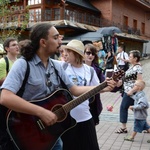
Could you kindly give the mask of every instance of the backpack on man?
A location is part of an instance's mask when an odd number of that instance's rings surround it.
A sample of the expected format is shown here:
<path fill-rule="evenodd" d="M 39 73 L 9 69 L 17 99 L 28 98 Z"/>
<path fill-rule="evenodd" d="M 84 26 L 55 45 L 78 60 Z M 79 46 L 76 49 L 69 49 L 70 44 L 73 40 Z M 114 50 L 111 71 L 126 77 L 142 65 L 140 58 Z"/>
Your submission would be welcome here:
<path fill-rule="evenodd" d="M 10 137 L 7 131 L 6 121 L 7 117 L 6 119 L 7 116 L 6 116 L 9 109 L 2 105 L 0 105 L 0 150 L 16 150 L 16 149 L 10 138 Z M 23 83 L 20 89 L 17 93 L 17 95 L 21 97 L 22 96 L 25 89 L 25 85 L 29 75 L 30 71 L 29 65 L 27 61 L 26 60 L 27 64 L 27 69 L 25 75 L 25 79 L 24 77 Z M 6 68 L 7 72 L 9 71 L 9 63 L 10 62 L 6 62 Z M 6 61 L 9 59 L 7 58 L 6 58 Z"/>

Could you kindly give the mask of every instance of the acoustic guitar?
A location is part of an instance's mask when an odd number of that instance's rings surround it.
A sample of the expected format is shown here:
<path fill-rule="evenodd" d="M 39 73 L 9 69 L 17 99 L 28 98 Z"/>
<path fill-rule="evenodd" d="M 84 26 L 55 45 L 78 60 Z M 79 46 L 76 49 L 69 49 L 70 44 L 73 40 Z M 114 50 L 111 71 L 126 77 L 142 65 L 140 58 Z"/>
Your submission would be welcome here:
<path fill-rule="evenodd" d="M 56 91 L 50 95 L 44 98 L 43 99 L 30 101 L 30 102 L 43 107 L 46 109 L 50 110 L 56 114 L 58 118 L 58 122 L 51 126 L 46 126 L 38 117 L 22 113 L 20 113 L 10 110 L 7 115 L 6 126 L 7 124 L 7 130 L 13 142 L 18 150 L 51 150 L 54 146 L 60 136 L 66 132 L 68 130 L 72 128 L 76 125 L 76 121 L 71 117 L 69 112 L 74 108 L 89 98 L 90 98 L 99 92 L 107 86 L 107 82 L 105 80 L 104 82 L 97 86 L 91 90 L 74 99 L 73 100 L 72 96 L 68 90 L 62 89 Z M 119 80 L 124 75 L 124 71 L 120 70 L 118 72 L 114 72 L 113 76 L 111 77 L 115 80 Z"/>

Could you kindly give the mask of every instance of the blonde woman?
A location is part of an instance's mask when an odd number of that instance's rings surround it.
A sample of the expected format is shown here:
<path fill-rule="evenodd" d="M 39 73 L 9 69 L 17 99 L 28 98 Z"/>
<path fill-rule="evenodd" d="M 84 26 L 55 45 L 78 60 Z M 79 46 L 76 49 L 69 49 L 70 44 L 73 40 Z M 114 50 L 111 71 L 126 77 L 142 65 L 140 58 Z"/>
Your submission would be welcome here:
<path fill-rule="evenodd" d="M 77 124 L 77 125 L 65 133 L 62 138 L 64 147 L 62 148 L 65 150 L 99 150 L 98 141 L 97 143 L 97 138 L 94 121 L 90 112 L 89 107 L 89 100 L 86 100 L 71 111 L 71 116 L 76 120 Z M 97 85 L 99 84 L 99 80 L 93 68 L 83 63 L 84 53 L 84 46 L 82 42 L 77 40 L 71 40 L 64 48 L 66 49 L 67 55 L 67 62 L 69 62 L 65 65 L 63 64 L 65 71 L 67 74 L 70 80 L 75 84 L 79 86 Z M 91 70 L 92 68 L 93 73 L 93 77 L 92 75 Z"/>

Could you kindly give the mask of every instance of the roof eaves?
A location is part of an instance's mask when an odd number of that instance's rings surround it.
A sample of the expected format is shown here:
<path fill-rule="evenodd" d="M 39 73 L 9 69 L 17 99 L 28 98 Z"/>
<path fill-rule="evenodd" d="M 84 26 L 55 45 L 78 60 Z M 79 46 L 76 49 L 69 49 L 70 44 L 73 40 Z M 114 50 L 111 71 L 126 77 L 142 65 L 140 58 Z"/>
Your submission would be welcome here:
<path fill-rule="evenodd" d="M 66 0 L 67 3 L 73 4 L 83 7 L 87 9 L 92 10 L 96 12 L 99 12 L 100 14 L 100 10 L 99 10 L 90 3 L 89 0 L 81 0 L 83 1 L 79 0 Z"/>
<path fill-rule="evenodd" d="M 120 37 L 133 40 L 145 43 L 149 42 L 147 41 L 149 40 L 145 40 L 141 38 L 138 36 L 130 34 L 124 33 L 116 33 L 117 36 Z"/>

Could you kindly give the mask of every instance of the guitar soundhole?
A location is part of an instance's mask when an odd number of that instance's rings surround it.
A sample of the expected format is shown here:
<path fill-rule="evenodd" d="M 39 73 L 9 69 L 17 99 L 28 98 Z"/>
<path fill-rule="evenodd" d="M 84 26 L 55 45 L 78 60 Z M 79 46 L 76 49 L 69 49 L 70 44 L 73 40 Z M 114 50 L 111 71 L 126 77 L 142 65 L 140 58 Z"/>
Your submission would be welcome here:
<path fill-rule="evenodd" d="M 55 113 L 58 118 L 57 122 L 61 122 L 65 120 L 67 116 L 67 115 L 63 108 L 61 104 L 58 104 L 54 106 L 51 111 Z"/>

